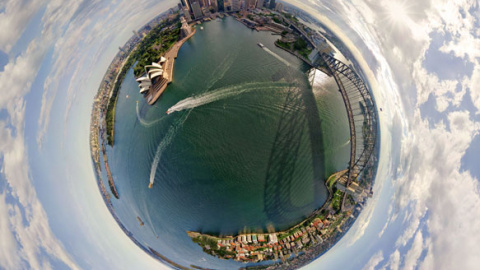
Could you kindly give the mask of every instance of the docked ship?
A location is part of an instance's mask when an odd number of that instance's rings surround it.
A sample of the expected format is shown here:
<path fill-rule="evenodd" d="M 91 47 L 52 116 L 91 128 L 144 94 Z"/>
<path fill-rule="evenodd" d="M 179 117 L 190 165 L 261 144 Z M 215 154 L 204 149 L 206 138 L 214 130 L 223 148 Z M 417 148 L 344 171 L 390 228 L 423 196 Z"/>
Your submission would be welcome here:
<path fill-rule="evenodd" d="M 257 45 L 262 48 L 266 47 L 261 43 L 258 43 Z"/>

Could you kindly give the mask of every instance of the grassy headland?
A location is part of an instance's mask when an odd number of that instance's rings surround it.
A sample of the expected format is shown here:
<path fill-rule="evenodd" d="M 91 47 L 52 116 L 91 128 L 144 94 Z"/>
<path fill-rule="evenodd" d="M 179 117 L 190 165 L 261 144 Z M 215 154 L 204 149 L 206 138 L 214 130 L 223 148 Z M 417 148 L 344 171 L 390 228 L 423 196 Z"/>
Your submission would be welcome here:
<path fill-rule="evenodd" d="M 106 117 L 106 124 L 107 140 L 109 145 L 113 147 L 114 140 L 115 109 L 119 91 L 125 77 L 129 69 L 136 63 L 134 70 L 134 75 L 137 77 L 141 75 L 144 71 L 144 66 L 159 60 L 162 55 L 172 46 L 173 46 L 180 36 L 180 28 L 181 26 L 178 13 L 175 18 L 165 20 L 147 34 L 132 51 L 127 59 L 118 75 L 114 85 L 110 99 L 108 103 Z"/>

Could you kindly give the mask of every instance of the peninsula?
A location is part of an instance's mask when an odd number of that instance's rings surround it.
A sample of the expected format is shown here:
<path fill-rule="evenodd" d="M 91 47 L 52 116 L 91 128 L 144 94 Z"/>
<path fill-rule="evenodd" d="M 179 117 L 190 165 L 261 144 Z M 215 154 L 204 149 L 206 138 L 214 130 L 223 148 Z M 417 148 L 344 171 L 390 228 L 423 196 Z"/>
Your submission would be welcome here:
<path fill-rule="evenodd" d="M 185 42 L 195 34 L 196 29 L 192 30 L 192 26 L 188 24 L 183 16 L 180 19 L 182 26 L 180 31 L 182 38 L 171 46 L 160 59 L 159 63 L 152 62 L 152 65 L 145 65 L 145 76 L 136 80 L 140 82 L 140 93 L 145 93 L 145 97 L 149 105 L 153 105 L 158 99 L 173 80 L 174 63 L 180 49 Z M 147 67 L 153 67 L 153 70 L 147 70 Z M 142 65 L 136 65 L 140 67 Z"/>

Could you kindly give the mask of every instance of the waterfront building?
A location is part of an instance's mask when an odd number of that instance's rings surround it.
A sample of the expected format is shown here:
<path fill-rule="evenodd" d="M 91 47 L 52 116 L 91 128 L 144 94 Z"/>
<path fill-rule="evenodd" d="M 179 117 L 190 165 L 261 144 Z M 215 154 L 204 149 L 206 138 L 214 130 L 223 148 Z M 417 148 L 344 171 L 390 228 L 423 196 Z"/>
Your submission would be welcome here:
<path fill-rule="evenodd" d="M 247 244 L 248 244 L 246 235 L 242 235 L 242 239 L 241 237 L 242 241 L 242 243 L 246 245 Z"/>
<path fill-rule="evenodd" d="M 257 25 L 257 23 L 249 19 L 245 18 L 242 19 L 242 21 L 248 26 L 246 27 L 253 28 Z"/>
<path fill-rule="evenodd" d="M 205 18 L 209 18 L 211 17 L 211 13 L 209 9 L 206 7 L 202 7 L 202 12 Z"/>
<path fill-rule="evenodd" d="M 188 9 L 186 8 L 183 9 L 183 10 L 185 18 L 188 24 L 189 23 L 192 21 L 191 15 Z"/>
<path fill-rule="evenodd" d="M 232 11 L 236 12 L 240 10 L 240 0 L 232 0 Z"/>
<path fill-rule="evenodd" d="M 256 8 L 260 8 L 259 9 L 264 7 L 264 0 L 257 0 L 256 7 Z"/>
<path fill-rule="evenodd" d="M 258 242 L 265 242 L 265 236 L 263 235 L 258 235 Z"/>
<path fill-rule="evenodd" d="M 203 16 L 199 2 L 193 2 L 192 5 L 193 13 L 195 20 L 201 19 Z"/>
<path fill-rule="evenodd" d="M 279 12 L 283 12 L 283 4 L 281 3 L 277 3 L 275 7 L 275 11 Z"/>
<path fill-rule="evenodd" d="M 244 4 L 243 9 L 246 10 L 250 9 L 252 4 L 253 1 L 254 3 L 254 0 L 244 0 Z"/>
<path fill-rule="evenodd" d="M 182 16 L 180 20 L 182 24 L 181 28 L 182 36 L 185 37 L 191 34 L 192 30 L 189 24 L 188 25 L 186 18 Z"/>
<path fill-rule="evenodd" d="M 226 11 L 225 10 L 224 0 L 217 0 L 217 3 L 218 11 L 222 12 Z"/>
<path fill-rule="evenodd" d="M 276 5 L 276 4 L 275 0 L 270 0 L 269 9 L 273 9 L 271 10 L 275 9 Z"/>
<path fill-rule="evenodd" d="M 135 36 L 140 39 L 141 39 L 141 35 L 135 30 L 132 31 Z"/>
<path fill-rule="evenodd" d="M 211 0 L 210 5 L 211 8 L 212 6 L 216 13 L 217 11 L 218 13 L 218 4 L 217 0 Z"/>
<path fill-rule="evenodd" d="M 186 10 L 190 9 L 190 6 L 188 0 L 180 0 L 182 7 L 186 7 L 188 9 Z"/>

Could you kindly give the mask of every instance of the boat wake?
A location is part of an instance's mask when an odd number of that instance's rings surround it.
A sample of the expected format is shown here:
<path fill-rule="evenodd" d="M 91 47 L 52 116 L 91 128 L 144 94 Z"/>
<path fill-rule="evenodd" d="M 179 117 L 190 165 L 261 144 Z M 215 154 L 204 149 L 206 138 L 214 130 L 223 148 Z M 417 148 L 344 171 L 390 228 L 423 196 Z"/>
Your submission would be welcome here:
<path fill-rule="evenodd" d="M 157 147 L 154 159 L 151 167 L 149 188 L 150 187 L 151 188 L 152 187 L 154 182 L 157 169 L 158 166 L 162 155 L 164 151 L 171 142 L 180 128 L 181 128 L 187 119 L 190 113 L 191 112 L 187 112 L 178 119 L 174 121 L 174 122 L 169 128 L 166 134 Z"/>
<path fill-rule="evenodd" d="M 137 119 L 141 124 L 142 126 L 146 127 L 150 127 L 161 121 L 165 116 L 162 116 L 158 119 L 152 121 L 148 121 L 142 118 L 140 114 L 139 107 L 139 102 L 137 102 L 136 107 L 136 111 Z"/>
<path fill-rule="evenodd" d="M 206 89 L 208 90 L 215 85 L 218 81 L 222 79 L 233 64 L 237 57 L 238 53 L 239 52 L 235 53 L 231 53 L 226 57 L 225 57 L 219 65 L 215 68 L 210 77 L 213 78 L 207 85 Z"/>
<path fill-rule="evenodd" d="M 263 47 L 264 50 L 268 53 L 276 58 L 285 64 L 285 65 L 290 66 L 290 63 L 285 59 L 280 56 L 272 51 L 266 47 Z"/>
<path fill-rule="evenodd" d="M 348 139 L 345 143 L 337 147 L 326 150 L 325 153 L 328 153 L 340 150 L 341 149 L 350 144 L 350 139 Z"/>
<path fill-rule="evenodd" d="M 150 212 L 148 208 L 145 200 L 141 200 L 143 201 L 144 208 L 145 212 L 144 210 L 145 215 L 144 216 L 148 222 L 148 224 L 149 224 L 153 234 L 154 234 L 156 238 L 158 238 L 158 234 L 152 221 L 150 214 L 149 214 Z"/>
<path fill-rule="evenodd" d="M 267 82 L 269 83 L 261 82 L 262 83 L 256 82 L 258 83 L 248 83 L 231 86 L 226 87 L 207 92 L 196 96 L 186 98 L 180 101 L 173 106 L 168 109 L 168 112 L 171 113 L 181 111 L 187 109 L 191 109 L 221 100 L 249 92 L 257 90 L 271 90 L 286 87 L 290 85 L 286 83 L 275 83 Z"/>

